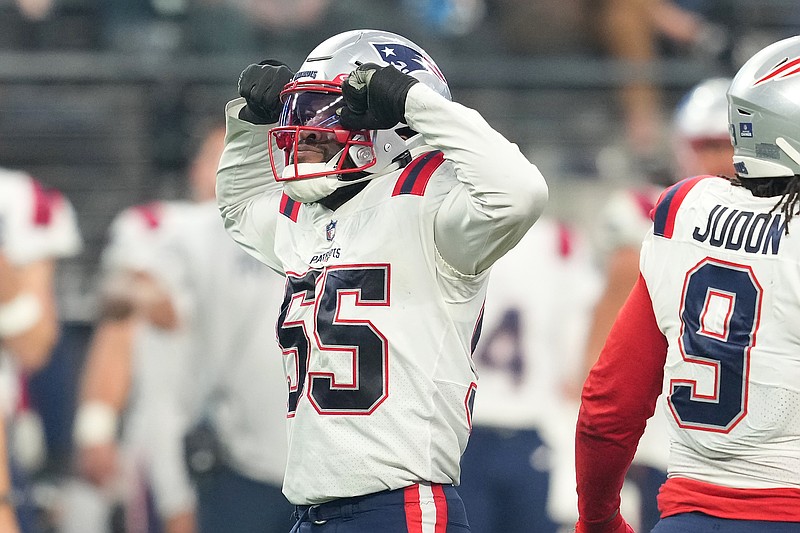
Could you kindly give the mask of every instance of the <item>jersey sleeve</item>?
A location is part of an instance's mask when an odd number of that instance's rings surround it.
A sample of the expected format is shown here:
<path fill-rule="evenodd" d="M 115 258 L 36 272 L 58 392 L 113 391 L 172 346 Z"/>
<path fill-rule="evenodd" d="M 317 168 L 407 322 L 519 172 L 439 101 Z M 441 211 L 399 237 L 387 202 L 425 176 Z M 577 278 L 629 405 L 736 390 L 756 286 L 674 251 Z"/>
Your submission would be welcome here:
<path fill-rule="evenodd" d="M 274 235 L 281 206 L 282 186 L 274 179 L 269 158 L 268 126 L 251 124 L 238 118 L 238 112 L 244 105 L 244 100 L 240 98 L 227 103 L 226 110 L 227 129 L 224 149 L 217 176 L 217 199 L 225 227 L 234 240 L 250 254 L 277 272 L 283 273 L 283 268 L 274 251 Z"/>
<path fill-rule="evenodd" d="M 4 230 L 3 249 L 11 261 L 17 264 L 25 264 L 45 259 L 57 259 L 76 255 L 82 249 L 82 242 L 74 210 L 70 202 L 58 191 L 45 188 L 36 180 L 20 173 L 16 178 L 12 178 L 13 184 L 3 211 Z"/>
<path fill-rule="evenodd" d="M 495 261 L 514 246 L 542 213 L 547 199 L 547 186 L 541 173 L 521 152 L 518 147 L 489 126 L 478 112 L 446 99 L 425 85 L 416 83 L 409 91 L 406 103 L 406 118 L 410 127 L 421 133 L 427 145 L 441 151 L 446 159 L 452 163 L 459 183 L 445 198 L 436 215 L 434 237 L 437 248 L 443 259 L 461 273 L 471 275 L 483 272 Z"/>
<path fill-rule="evenodd" d="M 101 267 L 105 274 L 128 270 L 138 271 L 146 269 L 155 260 L 151 257 L 155 250 L 155 245 L 159 232 L 163 230 L 166 207 L 164 203 L 154 202 L 128 208 L 115 217 L 111 224 L 108 233 L 107 243 L 101 255 Z"/>
<path fill-rule="evenodd" d="M 590 524 L 607 521 L 619 510 L 620 494 L 626 472 L 631 463 L 648 418 L 654 414 L 656 401 L 661 391 L 667 348 L 667 342 L 657 325 L 649 293 L 641 275 L 621 310 L 598 360 L 592 369 L 584 386 L 575 439 L 576 446 L 575 455 L 577 480 L 578 508 L 581 520 Z"/>

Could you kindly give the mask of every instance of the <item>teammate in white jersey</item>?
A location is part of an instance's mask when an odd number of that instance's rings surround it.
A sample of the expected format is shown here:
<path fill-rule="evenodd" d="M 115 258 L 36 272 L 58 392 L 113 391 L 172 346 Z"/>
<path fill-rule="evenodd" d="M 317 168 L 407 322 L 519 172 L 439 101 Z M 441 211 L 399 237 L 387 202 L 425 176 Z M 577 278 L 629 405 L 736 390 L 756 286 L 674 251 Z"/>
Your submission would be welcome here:
<path fill-rule="evenodd" d="M 467 444 L 476 378 L 471 358 L 491 265 L 518 242 L 541 213 L 547 198 L 546 183 L 537 168 L 474 111 L 451 101 L 447 83 L 433 60 L 413 42 L 389 32 L 359 29 L 334 36 L 314 49 L 296 74 L 274 61 L 248 67 L 239 79 L 240 98 L 227 104 L 227 143 L 218 174 L 217 197 L 227 229 L 246 250 L 288 278 L 277 330 L 288 383 L 289 457 L 283 491 L 298 508 L 297 532 L 468 531 L 464 509 L 453 486 L 459 482 L 459 459 Z"/>
<path fill-rule="evenodd" d="M 75 480 L 66 485 L 64 492 L 65 508 L 61 533 L 110 530 L 114 506 L 126 509 L 127 529 L 132 532 L 147 531 L 148 507 L 137 502 L 145 500 L 138 493 L 150 486 L 146 479 L 145 465 L 150 461 L 151 412 L 145 408 L 160 390 L 161 375 L 175 357 L 174 353 L 185 340 L 177 331 L 177 318 L 163 286 L 150 272 L 159 261 L 157 247 L 160 238 L 183 217 L 190 204 L 185 201 L 155 201 L 125 209 L 114 218 L 109 230 L 108 240 L 101 257 L 101 277 L 98 293 L 98 315 L 82 372 L 78 407 L 73 428 L 78 472 L 87 483 Z M 180 457 L 169 471 L 176 477 L 167 504 L 159 499 L 158 504 L 168 533 L 184 531 L 178 524 L 194 522 L 190 512 L 194 501 L 193 490 L 181 467 Z"/>
<path fill-rule="evenodd" d="M 76 254 L 80 250 L 81 242 L 72 208 L 66 199 L 55 191 L 47 189 L 26 173 L 0 169 L 0 418 L 6 427 L 11 460 L 16 472 L 24 471 L 36 458 L 41 459 L 44 448 L 43 439 L 36 443 L 28 442 L 25 447 L 15 446 L 16 436 L 37 427 L 35 415 L 26 409 L 23 392 L 28 374 L 41 368 L 47 363 L 58 334 L 58 319 L 53 282 L 56 259 Z M 12 504 L 16 505 L 23 531 L 30 531 L 34 524 L 33 508 L 23 481 L 17 481 L 14 496 L 7 491 L 1 494 L 0 531 L 16 531 Z M 5 461 L 5 450 L 0 456 Z"/>
<path fill-rule="evenodd" d="M 728 92 L 730 129 L 733 143 L 736 178 L 701 176 L 679 182 L 664 192 L 653 211 L 654 227 L 643 243 L 639 276 L 584 387 L 576 437 L 576 459 L 580 517 L 577 532 L 632 531 L 619 512 L 619 490 L 647 420 L 658 407 L 669 419 L 670 451 L 668 477 L 659 494 L 660 521 L 653 530 L 658 533 L 708 531 L 757 532 L 799 531 L 800 523 L 800 341 L 798 261 L 800 246 L 794 232 L 800 197 L 800 36 L 770 45 L 748 61 L 736 75 Z"/>
<path fill-rule="evenodd" d="M 654 184 L 617 191 L 613 194 L 602 211 L 596 242 L 600 257 L 606 272 L 605 288 L 595 308 L 585 355 L 584 376 L 597 359 L 613 322 L 638 277 L 641 242 L 652 226 L 650 214 L 664 187 Z M 673 151 L 677 169 L 682 177 L 705 174 L 733 176 L 732 160 L 733 150 L 731 145 L 728 125 L 726 93 L 731 80 L 727 78 L 709 78 L 696 85 L 682 99 L 676 108 L 672 124 Z M 648 427 L 637 449 L 637 454 L 627 476 L 628 482 L 622 501 L 629 505 L 628 516 L 644 530 L 649 530 L 658 522 L 659 514 L 656 500 L 659 487 L 665 481 L 669 450 L 666 419 L 658 413 L 648 421 Z M 662 181 L 672 184 L 675 179 L 671 176 L 663 176 Z"/>

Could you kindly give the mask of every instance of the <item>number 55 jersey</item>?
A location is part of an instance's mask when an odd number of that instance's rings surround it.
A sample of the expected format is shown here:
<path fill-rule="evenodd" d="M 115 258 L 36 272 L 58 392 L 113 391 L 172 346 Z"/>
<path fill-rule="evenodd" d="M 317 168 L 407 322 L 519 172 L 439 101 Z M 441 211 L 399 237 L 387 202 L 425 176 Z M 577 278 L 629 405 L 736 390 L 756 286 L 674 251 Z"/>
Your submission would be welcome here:
<path fill-rule="evenodd" d="M 772 209 L 779 197 L 760 198 L 720 177 L 701 176 L 680 182 L 664 192 L 653 213 L 653 230 L 643 242 L 640 267 L 649 292 L 658 327 L 668 342 L 661 406 L 670 422 L 671 452 L 667 481 L 658 499 L 663 516 L 680 512 L 717 510 L 716 516 L 745 519 L 800 521 L 800 239 L 795 229 L 786 235 L 786 214 Z M 743 505 L 735 503 L 741 496 L 762 498 L 763 505 Z"/>

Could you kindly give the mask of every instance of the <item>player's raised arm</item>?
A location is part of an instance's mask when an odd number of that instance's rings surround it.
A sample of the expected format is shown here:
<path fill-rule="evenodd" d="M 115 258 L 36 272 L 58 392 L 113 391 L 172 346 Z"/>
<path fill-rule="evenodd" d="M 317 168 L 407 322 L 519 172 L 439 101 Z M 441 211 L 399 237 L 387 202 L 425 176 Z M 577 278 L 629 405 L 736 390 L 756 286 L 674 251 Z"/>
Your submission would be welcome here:
<path fill-rule="evenodd" d="M 443 258 L 462 273 L 471 274 L 482 272 L 518 242 L 543 211 L 548 195 L 546 182 L 536 166 L 529 162 L 516 145 L 510 142 L 486 122 L 477 111 L 449 100 L 425 84 L 391 66 L 382 67 L 375 64 L 365 64 L 358 68 L 343 84 L 343 94 L 348 107 L 342 111 L 342 125 L 348 129 L 382 129 L 399 123 L 407 123 L 411 129 L 421 134 L 427 145 L 442 151 L 445 158 L 453 163 L 460 185 L 454 188 L 438 210 L 435 229 L 436 245 Z"/>
<path fill-rule="evenodd" d="M 246 68 L 239 77 L 239 92 L 242 97 L 228 103 L 226 107 L 226 120 L 227 128 L 224 151 L 221 158 L 217 178 L 217 200 L 225 226 L 233 238 L 250 253 L 271 267 L 280 270 L 275 259 L 262 249 L 257 252 L 253 243 L 264 241 L 266 235 L 273 234 L 275 219 L 278 215 L 282 188 L 275 178 L 270 164 L 268 132 L 277 120 L 280 107 L 279 93 L 292 76 L 291 70 L 283 64 L 269 60 Z"/>

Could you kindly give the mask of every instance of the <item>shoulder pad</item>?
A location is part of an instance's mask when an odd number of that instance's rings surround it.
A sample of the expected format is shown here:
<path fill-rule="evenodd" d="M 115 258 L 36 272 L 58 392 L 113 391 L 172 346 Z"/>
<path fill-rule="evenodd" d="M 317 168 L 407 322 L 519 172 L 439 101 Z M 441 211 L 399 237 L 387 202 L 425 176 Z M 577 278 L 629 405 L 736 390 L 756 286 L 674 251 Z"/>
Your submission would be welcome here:
<path fill-rule="evenodd" d="M 294 222 L 297 222 L 299 212 L 301 203 L 296 201 L 291 198 L 284 192 L 281 197 L 279 209 L 280 213 L 282 214 Z"/>
<path fill-rule="evenodd" d="M 410 194 L 412 195 L 423 196 L 428 183 L 433 173 L 444 161 L 444 157 L 442 151 L 433 151 L 422 154 L 416 158 L 407 165 L 398 178 L 391 196 L 405 195 Z"/>
<path fill-rule="evenodd" d="M 653 227 L 654 234 L 666 238 L 671 238 L 673 234 L 676 215 L 679 208 L 684 199 L 691 189 L 701 181 L 706 178 L 713 178 L 716 176 L 705 175 L 701 175 L 685 179 L 668 188 L 661 194 L 651 215 L 654 224 Z"/>

